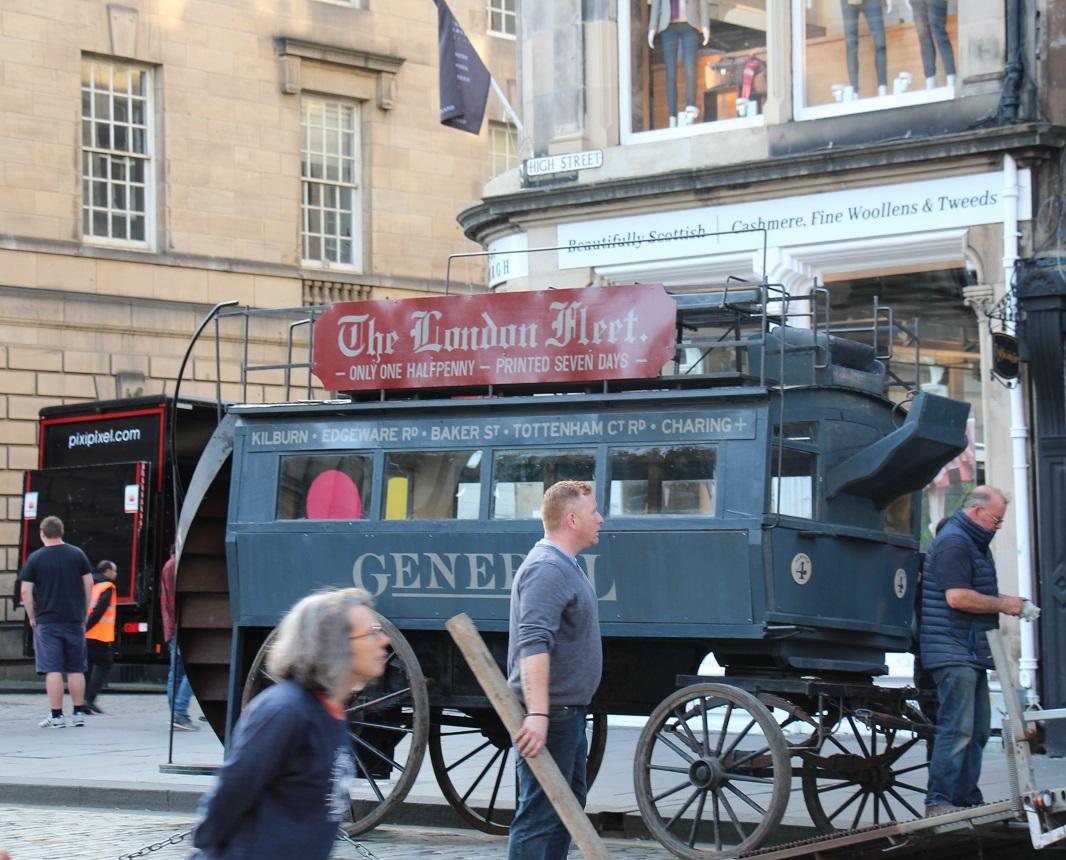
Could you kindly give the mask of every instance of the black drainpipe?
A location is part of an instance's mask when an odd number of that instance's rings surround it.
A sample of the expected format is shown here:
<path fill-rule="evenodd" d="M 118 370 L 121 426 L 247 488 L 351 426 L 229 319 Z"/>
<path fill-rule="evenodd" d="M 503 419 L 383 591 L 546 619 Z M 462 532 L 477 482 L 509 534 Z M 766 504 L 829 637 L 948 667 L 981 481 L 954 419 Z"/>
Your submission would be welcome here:
<path fill-rule="evenodd" d="M 1014 123 L 1020 121 L 1021 105 L 1021 91 L 1025 73 L 1024 56 L 1024 43 L 1023 0 L 1006 0 L 1006 54 L 1007 64 L 1005 70 L 1002 94 L 999 109 L 999 120 L 1004 123 Z"/>

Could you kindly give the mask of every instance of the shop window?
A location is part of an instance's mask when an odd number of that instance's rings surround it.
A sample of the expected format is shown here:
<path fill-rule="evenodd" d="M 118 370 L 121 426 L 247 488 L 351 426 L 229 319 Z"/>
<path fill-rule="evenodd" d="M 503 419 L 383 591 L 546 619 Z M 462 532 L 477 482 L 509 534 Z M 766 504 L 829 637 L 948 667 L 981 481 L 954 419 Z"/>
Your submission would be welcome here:
<path fill-rule="evenodd" d="M 85 59 L 82 63 L 81 101 L 82 147 L 82 232 L 86 238 L 111 244 L 148 246 L 151 234 L 150 201 L 152 192 L 150 72 L 142 68 L 100 59 Z"/>
<path fill-rule="evenodd" d="M 515 37 L 517 28 L 517 12 L 516 8 L 517 0 L 489 0 L 487 8 L 489 34 L 494 36 Z"/>
<path fill-rule="evenodd" d="M 941 0 L 793 0 L 793 19 L 799 24 L 794 30 L 794 49 L 797 120 L 851 113 L 953 98 L 956 78 L 957 36 L 957 1 Z"/>
<path fill-rule="evenodd" d="M 817 460 L 814 454 L 808 452 L 779 447 L 775 444 L 771 449 L 771 486 L 770 513 L 809 519 L 813 519 L 815 510 L 814 499 L 817 472 L 816 468 Z"/>
<path fill-rule="evenodd" d="M 355 520 L 368 518 L 370 511 L 370 496 L 373 474 L 371 455 L 342 454 L 338 455 L 298 455 L 282 457 L 280 467 L 277 513 L 278 520 Z"/>
<path fill-rule="evenodd" d="M 386 490 L 384 519 L 392 520 L 469 520 L 478 518 L 480 505 L 480 467 L 482 451 L 449 452 L 397 452 L 388 454 L 385 463 Z"/>
<path fill-rule="evenodd" d="M 301 102 L 302 254 L 304 263 L 351 268 L 361 267 L 361 222 L 358 202 L 360 173 L 357 106 L 349 103 L 306 96 Z"/>
<path fill-rule="evenodd" d="M 495 456 L 493 470 L 493 518 L 502 520 L 539 519 L 541 502 L 546 489 L 559 480 L 577 480 L 593 483 L 595 468 L 595 453 L 588 448 L 567 451 L 553 452 L 526 450 L 498 451 Z"/>
<path fill-rule="evenodd" d="M 517 130 L 514 124 L 494 121 L 489 123 L 489 133 L 491 176 L 496 177 L 518 166 Z"/>
<path fill-rule="evenodd" d="M 624 135 L 671 129 L 678 135 L 711 128 L 760 123 L 767 92 L 767 17 L 765 1 L 740 4 L 713 3 L 708 0 L 620 0 L 619 18 L 623 127 Z"/>
<path fill-rule="evenodd" d="M 608 511 L 611 516 L 644 515 L 678 515 L 712 517 L 715 512 L 715 482 L 716 448 L 712 445 L 682 445 L 657 447 L 613 448 L 609 451 L 608 472 Z"/>

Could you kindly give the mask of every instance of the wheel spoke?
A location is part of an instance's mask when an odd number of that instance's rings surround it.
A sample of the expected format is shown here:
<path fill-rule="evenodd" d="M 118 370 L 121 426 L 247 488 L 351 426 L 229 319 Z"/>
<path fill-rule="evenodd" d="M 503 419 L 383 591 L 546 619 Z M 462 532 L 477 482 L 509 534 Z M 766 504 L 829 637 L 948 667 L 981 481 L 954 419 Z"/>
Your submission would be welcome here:
<path fill-rule="evenodd" d="M 689 770 L 687 767 L 670 766 L 653 764 L 648 766 L 649 770 L 688 774 Z"/>
<path fill-rule="evenodd" d="M 864 794 L 860 803 L 851 827 L 852 830 L 857 829 L 859 821 L 866 804 L 869 794 Z"/>
<path fill-rule="evenodd" d="M 406 687 L 365 702 L 359 702 L 355 703 L 345 710 L 349 714 L 355 711 L 368 709 L 377 707 L 384 703 L 389 702 L 402 696 L 409 695 L 411 691 L 411 687 Z"/>
<path fill-rule="evenodd" d="M 896 786 L 912 791 L 923 793 L 926 789 L 912 784 L 906 783 L 901 782 L 897 780 L 895 783 Z"/>
<path fill-rule="evenodd" d="M 492 740 L 487 740 L 479 746 L 456 761 L 446 767 L 445 770 L 449 772 L 456 767 L 464 763 L 492 744 Z"/>
<path fill-rule="evenodd" d="M 669 737 L 660 731 L 656 736 L 663 744 L 671 749 L 679 755 L 684 760 L 691 764 L 695 759 L 692 755 L 673 742 Z"/>
<path fill-rule="evenodd" d="M 893 822 L 897 822 L 897 818 L 889 803 L 888 797 L 885 794 L 885 792 L 879 792 L 878 794 L 882 805 L 885 811 Z"/>
<path fill-rule="evenodd" d="M 503 775 L 505 771 L 509 757 L 510 752 L 510 748 L 506 748 L 502 750 L 503 754 L 503 758 L 500 765 L 487 810 L 486 819 L 490 821 L 494 810 Z"/>
<path fill-rule="evenodd" d="M 921 818 L 921 814 L 903 797 L 891 786 L 888 790 L 896 799 L 900 803 L 913 815 L 917 818 Z"/>
<path fill-rule="evenodd" d="M 404 773 L 404 767 L 380 750 L 357 735 L 349 732 L 349 736 L 353 742 L 357 744 L 375 755 L 380 759 L 386 762 L 392 767 L 397 769 L 400 773 Z"/>
<path fill-rule="evenodd" d="M 748 733 L 756 724 L 756 720 L 752 718 L 744 729 L 722 754 L 722 758 L 732 753 L 739 744 Z"/>
<path fill-rule="evenodd" d="M 912 772 L 916 770 L 926 769 L 930 766 L 928 762 L 924 762 L 919 764 L 909 766 L 893 771 L 897 776 Z"/>
<path fill-rule="evenodd" d="M 869 751 L 855 723 L 853 716 L 849 714 L 847 719 L 852 729 L 854 737 L 859 745 L 863 755 L 863 757 L 867 758 L 871 757 Z"/>
<path fill-rule="evenodd" d="M 685 781 L 652 797 L 652 802 L 657 802 L 691 785 L 690 781 L 686 779 Z"/>
<path fill-rule="evenodd" d="M 831 821 L 834 819 L 863 794 L 864 790 L 860 786 L 852 796 L 827 817 Z"/>
<path fill-rule="evenodd" d="M 720 798 L 722 804 L 725 808 L 733 826 L 738 835 L 740 842 L 744 842 L 745 836 L 743 830 L 737 817 L 723 791 L 722 793 L 716 793 L 716 796 Z"/>
<path fill-rule="evenodd" d="M 681 718 L 678 722 L 679 727 L 683 729 L 685 734 L 687 735 L 691 742 L 692 748 L 696 751 L 702 751 L 705 745 L 697 739 L 689 726 L 685 718 Z"/>
<path fill-rule="evenodd" d="M 758 777 L 746 774 L 740 774 L 730 773 L 729 776 L 730 781 L 735 782 L 742 782 L 760 784 L 766 784 L 773 785 L 774 781 L 773 777 Z"/>
<path fill-rule="evenodd" d="M 815 790 L 819 793 L 823 793 L 827 791 L 835 790 L 858 784 L 855 780 L 849 780 L 847 781 L 840 782 L 833 784 L 821 786 Z"/>
<path fill-rule="evenodd" d="M 720 812 L 717 792 L 711 791 L 712 799 L 713 831 L 716 850 L 723 849 L 720 828 Z"/>
<path fill-rule="evenodd" d="M 357 720 L 349 720 L 350 727 L 371 728 L 401 733 L 406 734 L 413 733 L 413 728 L 409 726 L 397 724 L 386 724 Z"/>
<path fill-rule="evenodd" d="M 730 772 L 734 768 L 738 767 L 743 764 L 764 753 L 769 752 L 770 748 L 769 745 L 767 745 L 758 750 L 744 755 L 742 758 L 732 761 L 730 765 Z"/>
<path fill-rule="evenodd" d="M 722 726 L 716 747 L 715 755 L 720 757 L 722 754 L 722 750 L 724 742 L 728 733 L 728 727 L 734 706 L 732 702 L 727 703 L 727 704 Z"/>
<path fill-rule="evenodd" d="M 702 751 L 703 755 L 709 755 L 709 741 L 710 735 L 708 722 L 707 703 L 705 697 L 700 697 L 700 707 L 703 738 L 704 741 Z"/>
<path fill-rule="evenodd" d="M 699 826 L 702 816 L 708 790 L 704 789 L 701 793 L 690 831 L 688 844 L 690 848 L 694 848 Z"/>
<path fill-rule="evenodd" d="M 762 816 L 766 817 L 766 810 L 760 806 L 746 794 L 738 789 L 732 782 L 727 782 L 723 784 L 723 788 L 731 791 L 740 799 Z"/>
<path fill-rule="evenodd" d="M 489 761 L 481 771 L 470 787 L 462 797 L 461 800 L 465 806 L 468 799 L 497 759 L 503 753 L 503 749 L 498 748 Z"/>
<path fill-rule="evenodd" d="M 700 793 L 705 790 L 697 787 L 694 790 L 692 794 L 665 825 L 667 829 L 674 825 L 681 817 Z"/>
<path fill-rule="evenodd" d="M 357 751 L 355 757 L 359 770 L 362 771 L 364 779 L 369 783 L 378 802 L 383 803 L 385 799 L 383 794 L 377 784 L 377 782 L 364 765 Z"/>

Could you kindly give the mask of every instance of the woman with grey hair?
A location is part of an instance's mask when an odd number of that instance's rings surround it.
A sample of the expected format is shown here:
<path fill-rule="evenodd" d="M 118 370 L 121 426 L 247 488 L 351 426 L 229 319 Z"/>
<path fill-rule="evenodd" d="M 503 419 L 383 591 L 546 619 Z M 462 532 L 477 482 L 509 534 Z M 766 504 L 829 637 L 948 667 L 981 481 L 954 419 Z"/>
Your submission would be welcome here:
<path fill-rule="evenodd" d="M 369 593 L 359 588 L 319 591 L 299 601 L 282 620 L 267 658 L 267 670 L 277 682 L 251 701 L 238 722 L 224 764 L 209 795 L 202 801 L 194 841 L 202 860 L 234 860 L 238 858 L 326 860 L 349 804 L 349 787 L 356 774 L 344 707 L 353 692 L 384 673 L 389 641 L 373 613 Z"/>

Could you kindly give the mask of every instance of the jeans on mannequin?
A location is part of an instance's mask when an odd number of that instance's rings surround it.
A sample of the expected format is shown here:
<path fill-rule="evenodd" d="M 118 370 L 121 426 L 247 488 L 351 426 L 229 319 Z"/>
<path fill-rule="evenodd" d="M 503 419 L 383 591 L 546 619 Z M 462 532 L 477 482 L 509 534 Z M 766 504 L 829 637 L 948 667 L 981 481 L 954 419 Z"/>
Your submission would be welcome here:
<path fill-rule="evenodd" d="M 854 5 L 846 0 L 841 0 L 841 7 L 844 26 L 847 62 L 849 81 L 856 94 L 859 92 L 859 24 L 860 12 L 866 19 L 875 49 L 875 64 L 879 88 L 887 88 L 887 56 L 885 27 L 881 0 L 862 0 L 861 4 Z"/>
<path fill-rule="evenodd" d="M 947 29 L 947 0 L 911 0 L 915 26 L 920 48 L 924 74 L 928 80 L 936 77 L 936 54 L 939 49 L 945 75 L 954 76 L 956 71 L 952 44 Z"/>
<path fill-rule="evenodd" d="M 665 65 L 665 84 L 669 117 L 677 116 L 677 72 L 678 44 L 680 43 L 684 73 L 686 106 L 695 105 L 696 93 L 696 56 L 701 32 L 685 22 L 673 22 L 660 33 Z"/>

